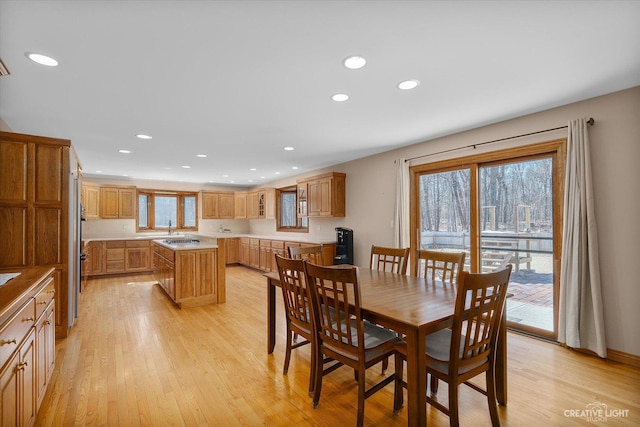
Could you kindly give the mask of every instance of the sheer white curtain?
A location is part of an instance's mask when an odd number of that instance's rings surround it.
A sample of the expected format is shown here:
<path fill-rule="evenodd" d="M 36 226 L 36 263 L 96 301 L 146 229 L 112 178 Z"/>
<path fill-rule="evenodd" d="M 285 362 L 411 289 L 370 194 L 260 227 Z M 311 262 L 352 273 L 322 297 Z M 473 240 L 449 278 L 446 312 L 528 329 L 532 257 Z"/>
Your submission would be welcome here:
<path fill-rule="evenodd" d="M 409 163 L 403 158 L 395 159 L 396 171 L 396 194 L 395 209 L 394 232 L 394 243 L 395 247 L 402 248 L 409 247 L 409 184 Z"/>
<path fill-rule="evenodd" d="M 558 333 L 558 340 L 570 347 L 588 349 L 593 351 L 601 357 L 606 357 L 606 347 L 601 290 L 596 222 L 595 218 L 588 136 L 586 118 L 569 121 L 567 151 L 563 227 L 563 247 L 561 267 Z"/>

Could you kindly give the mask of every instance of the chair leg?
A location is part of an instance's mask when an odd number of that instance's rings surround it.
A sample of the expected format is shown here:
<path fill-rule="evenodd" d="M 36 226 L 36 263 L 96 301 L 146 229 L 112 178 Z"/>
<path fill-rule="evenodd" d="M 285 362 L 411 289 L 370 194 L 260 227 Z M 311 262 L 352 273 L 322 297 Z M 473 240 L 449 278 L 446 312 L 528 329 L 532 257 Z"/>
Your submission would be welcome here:
<path fill-rule="evenodd" d="M 490 369 L 486 373 L 487 398 L 488 402 L 492 426 L 500 426 L 500 422 L 497 407 L 495 383 L 495 375 L 494 371 Z"/>
<path fill-rule="evenodd" d="M 388 367 L 389 363 L 389 356 L 382 361 L 382 374 L 384 375 Z"/>
<path fill-rule="evenodd" d="M 314 374 L 313 397 L 313 408 L 318 408 L 321 393 L 323 373 L 323 361 L 324 357 L 320 350 L 319 343 L 316 348 L 315 363 Z"/>
<path fill-rule="evenodd" d="M 311 359 L 310 370 L 309 387 L 308 392 L 309 396 L 313 397 L 314 393 L 315 373 L 317 368 L 316 359 L 318 356 L 318 351 L 316 347 L 316 340 L 310 342 L 311 348 Z"/>
<path fill-rule="evenodd" d="M 400 410 L 403 406 L 403 388 L 402 384 L 403 380 L 403 369 L 404 361 L 402 357 L 397 353 L 396 353 L 394 361 L 395 369 L 394 394 L 394 402 L 393 411 L 396 412 Z"/>
<path fill-rule="evenodd" d="M 287 339 L 285 357 L 284 365 L 283 370 L 283 375 L 287 375 L 291 356 L 292 344 L 292 334 L 287 324 Z"/>
<path fill-rule="evenodd" d="M 449 409 L 450 427 L 458 427 L 459 425 L 458 390 L 459 386 L 452 382 L 453 383 L 449 383 Z"/>
<path fill-rule="evenodd" d="M 438 385 L 439 383 L 438 378 L 433 375 L 430 375 L 430 396 L 432 397 L 436 397 L 438 389 Z"/>
<path fill-rule="evenodd" d="M 358 427 L 362 427 L 364 423 L 364 412 L 366 384 L 365 379 L 366 376 L 364 372 L 360 372 L 358 376 L 358 402 L 357 425 Z"/>

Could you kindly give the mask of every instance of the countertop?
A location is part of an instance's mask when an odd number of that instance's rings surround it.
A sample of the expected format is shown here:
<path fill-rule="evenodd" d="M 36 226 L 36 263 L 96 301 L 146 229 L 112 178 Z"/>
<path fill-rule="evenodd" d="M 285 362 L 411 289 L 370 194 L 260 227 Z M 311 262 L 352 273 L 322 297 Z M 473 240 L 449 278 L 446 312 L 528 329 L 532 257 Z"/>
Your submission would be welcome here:
<path fill-rule="evenodd" d="M 221 233 L 217 232 L 187 232 L 174 234 L 170 236 L 166 233 L 136 233 L 120 234 L 98 235 L 83 235 L 83 242 L 115 240 L 136 240 L 140 239 L 153 240 L 163 240 L 169 238 L 183 238 L 192 237 L 196 239 L 200 238 L 202 245 L 203 240 L 223 238 L 252 238 L 304 243 L 327 244 L 335 244 L 335 238 L 331 239 L 323 236 L 284 236 L 273 234 L 266 235 L 262 234 L 241 233 L 225 232 Z"/>
<path fill-rule="evenodd" d="M 170 243 L 171 239 L 164 238 L 162 239 L 154 239 L 153 242 L 165 247 L 171 249 L 175 251 L 186 250 L 194 250 L 217 249 L 219 245 L 211 243 L 199 241 L 197 242 L 190 242 Z"/>

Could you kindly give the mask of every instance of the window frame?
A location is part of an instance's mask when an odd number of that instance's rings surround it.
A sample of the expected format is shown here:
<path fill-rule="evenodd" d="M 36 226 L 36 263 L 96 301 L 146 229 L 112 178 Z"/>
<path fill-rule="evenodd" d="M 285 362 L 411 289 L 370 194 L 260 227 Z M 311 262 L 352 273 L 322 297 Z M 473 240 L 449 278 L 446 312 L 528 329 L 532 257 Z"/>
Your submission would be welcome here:
<path fill-rule="evenodd" d="M 412 275 L 416 272 L 418 266 L 415 262 L 417 256 L 420 202 L 419 198 L 420 178 L 424 174 L 444 172 L 460 169 L 470 169 L 470 243 L 471 257 L 470 264 L 472 272 L 480 271 L 480 253 L 481 237 L 479 231 L 479 176 L 481 167 L 498 165 L 511 162 L 515 160 L 531 160 L 548 157 L 552 158 L 553 204 L 553 217 L 554 239 L 553 243 L 554 263 L 554 311 L 553 315 L 554 331 L 548 332 L 524 325 L 517 327 L 521 331 L 553 340 L 557 339 L 558 323 L 558 313 L 560 278 L 560 260 L 562 256 L 562 224 L 566 155 L 566 139 L 555 140 L 499 150 L 480 154 L 415 165 L 410 167 L 410 230 L 414 230 L 410 235 L 410 259 L 414 260 L 411 265 Z M 514 328 L 509 321 L 508 327 Z"/>
<path fill-rule="evenodd" d="M 302 217 L 298 215 L 298 189 L 297 185 L 293 185 L 285 187 L 276 188 L 276 232 L 292 232 L 309 233 L 309 222 L 308 217 Z M 294 207 L 296 218 L 296 227 L 288 226 L 283 226 L 281 222 L 281 212 L 282 208 L 281 203 L 281 193 L 291 193 L 295 195 L 295 200 Z"/>
<path fill-rule="evenodd" d="M 168 227 L 155 225 L 155 199 L 157 196 L 164 197 L 175 197 L 177 208 L 176 216 L 177 220 L 175 226 L 172 224 L 172 230 L 179 231 L 198 231 L 198 192 L 173 191 L 146 189 L 138 189 L 136 195 L 136 201 L 138 209 L 136 209 L 136 229 L 138 232 L 143 231 L 168 231 Z M 184 210 L 185 200 L 185 199 L 193 196 L 195 204 L 195 222 L 194 226 L 184 226 L 185 216 Z M 140 218 L 139 199 L 141 194 L 147 196 L 147 227 L 140 227 Z"/>

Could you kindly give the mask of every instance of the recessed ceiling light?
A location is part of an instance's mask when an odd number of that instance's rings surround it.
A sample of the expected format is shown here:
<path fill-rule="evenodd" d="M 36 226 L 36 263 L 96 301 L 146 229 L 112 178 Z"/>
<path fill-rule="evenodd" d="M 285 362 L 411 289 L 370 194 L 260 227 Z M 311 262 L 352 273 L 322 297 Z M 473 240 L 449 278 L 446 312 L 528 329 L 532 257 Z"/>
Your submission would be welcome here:
<path fill-rule="evenodd" d="M 256 171 L 258 169 L 254 168 L 251 168 L 248 170 L 252 171 Z"/>
<path fill-rule="evenodd" d="M 336 94 L 332 95 L 331 99 L 337 102 L 343 102 L 349 99 L 349 97 L 347 94 L 343 94 L 339 93 L 340 94 Z"/>
<path fill-rule="evenodd" d="M 103 171 L 101 170 L 97 170 L 96 173 L 103 173 Z"/>
<path fill-rule="evenodd" d="M 129 150 L 126 150 L 122 149 L 118 151 L 119 153 L 128 154 L 133 153 Z"/>
<path fill-rule="evenodd" d="M 416 88 L 419 84 L 419 80 L 407 80 L 398 84 L 398 88 L 404 90 L 408 90 Z"/>
<path fill-rule="evenodd" d="M 208 156 L 205 154 L 197 154 L 196 157 L 202 158 L 206 158 Z"/>
<path fill-rule="evenodd" d="M 144 134 L 136 134 L 135 136 L 140 139 L 147 140 L 153 139 L 152 138 L 152 136 Z"/>
<path fill-rule="evenodd" d="M 230 176 L 226 174 L 222 176 L 225 178 L 228 178 Z"/>
<path fill-rule="evenodd" d="M 358 56 L 353 56 L 346 58 L 343 62 L 343 63 L 346 68 L 356 70 L 354 69 L 359 69 L 365 66 L 366 62 L 365 58 Z"/>
<path fill-rule="evenodd" d="M 183 167 L 181 168 L 187 169 L 191 168 L 191 167 L 187 165 L 184 165 L 180 167 Z"/>
<path fill-rule="evenodd" d="M 31 60 L 42 65 L 53 67 L 57 66 L 59 65 L 58 61 L 53 58 L 41 54 L 29 52 L 25 52 L 25 56 Z"/>
<path fill-rule="evenodd" d="M 281 173 L 277 171 L 276 170 L 275 175 L 279 175 Z"/>
<path fill-rule="evenodd" d="M 254 181 L 251 179 L 247 181 L 250 183 L 251 183 Z"/>
<path fill-rule="evenodd" d="M 296 148 L 289 146 L 287 146 L 283 148 L 285 149 L 283 150 L 288 151 L 292 151 Z"/>
<path fill-rule="evenodd" d="M 293 170 L 297 170 L 299 168 L 297 166 L 293 166 L 292 168 Z"/>

